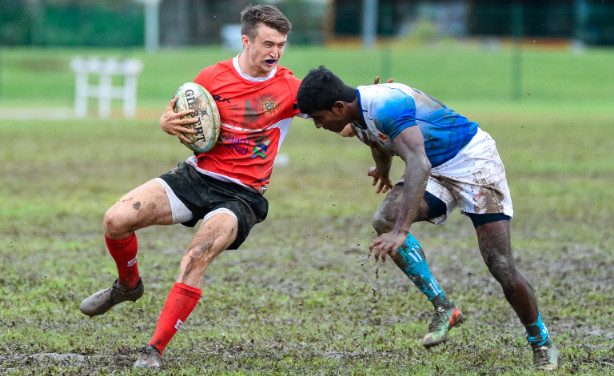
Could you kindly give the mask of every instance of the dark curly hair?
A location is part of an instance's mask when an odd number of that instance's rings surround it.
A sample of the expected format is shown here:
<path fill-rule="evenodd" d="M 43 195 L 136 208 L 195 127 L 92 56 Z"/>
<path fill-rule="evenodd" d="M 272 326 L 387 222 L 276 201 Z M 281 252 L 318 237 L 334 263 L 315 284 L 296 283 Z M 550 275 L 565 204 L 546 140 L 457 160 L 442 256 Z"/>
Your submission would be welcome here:
<path fill-rule="evenodd" d="M 346 85 L 339 77 L 323 66 L 320 66 L 316 69 L 312 69 L 302 81 L 297 94 L 297 103 L 301 112 L 308 115 L 320 110 L 331 110 L 335 101 L 353 102 L 356 98 L 356 94 L 355 89 Z"/>
<path fill-rule="evenodd" d="M 257 5 L 255 6 L 247 6 L 241 13 L 241 33 L 248 36 L 251 41 L 255 39 L 257 26 L 261 23 L 273 29 L 277 30 L 280 34 L 289 35 L 292 25 L 283 13 L 277 8 L 271 5 Z"/>

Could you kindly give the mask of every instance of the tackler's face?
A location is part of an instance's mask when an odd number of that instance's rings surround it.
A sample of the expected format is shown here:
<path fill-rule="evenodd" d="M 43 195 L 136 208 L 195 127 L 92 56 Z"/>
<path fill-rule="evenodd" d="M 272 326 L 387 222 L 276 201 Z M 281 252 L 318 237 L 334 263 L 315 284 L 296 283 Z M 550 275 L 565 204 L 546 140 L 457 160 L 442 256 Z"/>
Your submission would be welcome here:
<path fill-rule="evenodd" d="M 247 35 L 242 35 L 242 41 L 244 49 L 249 65 L 247 74 L 254 77 L 266 77 L 277 65 L 283 54 L 287 39 L 287 35 L 280 32 L 263 24 L 259 24 L 256 30 L 256 35 L 252 41 Z"/>
<path fill-rule="evenodd" d="M 346 114 L 346 110 L 344 105 L 338 105 L 338 101 L 331 110 L 321 110 L 315 112 L 309 115 L 311 116 L 317 129 L 322 128 L 337 133 L 343 131 L 346 126 L 350 121 L 350 119 Z"/>

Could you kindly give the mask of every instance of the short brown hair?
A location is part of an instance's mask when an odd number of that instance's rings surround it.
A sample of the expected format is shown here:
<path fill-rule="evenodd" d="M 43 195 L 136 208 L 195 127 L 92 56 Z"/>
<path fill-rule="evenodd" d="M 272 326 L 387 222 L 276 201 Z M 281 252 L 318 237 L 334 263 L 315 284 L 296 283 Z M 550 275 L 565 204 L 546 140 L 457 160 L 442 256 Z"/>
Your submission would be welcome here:
<path fill-rule="evenodd" d="M 247 6 L 241 13 L 241 33 L 248 36 L 251 41 L 256 37 L 256 30 L 259 24 L 261 23 L 276 30 L 280 33 L 285 35 L 289 34 L 292 26 L 290 22 L 280 10 L 274 6 L 270 5 L 258 5 L 254 6 Z"/>

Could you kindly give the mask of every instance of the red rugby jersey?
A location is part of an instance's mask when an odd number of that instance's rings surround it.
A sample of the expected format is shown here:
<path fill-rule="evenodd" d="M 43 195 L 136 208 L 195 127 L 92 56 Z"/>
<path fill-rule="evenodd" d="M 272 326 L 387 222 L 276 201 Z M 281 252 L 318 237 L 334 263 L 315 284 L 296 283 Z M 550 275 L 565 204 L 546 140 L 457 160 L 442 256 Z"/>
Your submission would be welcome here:
<path fill-rule="evenodd" d="M 231 181 L 253 188 L 263 193 L 268 185 L 274 161 L 283 141 L 293 117 L 299 113 L 296 103 L 296 95 L 300 82 L 288 68 L 278 66 L 275 73 L 263 80 L 245 78 L 240 72 L 237 57 L 204 68 L 193 80 L 208 90 L 214 98 L 218 107 L 222 124 L 219 139 L 214 148 L 205 153 L 198 153 L 187 161 L 196 166 L 201 172 L 219 179 Z"/>

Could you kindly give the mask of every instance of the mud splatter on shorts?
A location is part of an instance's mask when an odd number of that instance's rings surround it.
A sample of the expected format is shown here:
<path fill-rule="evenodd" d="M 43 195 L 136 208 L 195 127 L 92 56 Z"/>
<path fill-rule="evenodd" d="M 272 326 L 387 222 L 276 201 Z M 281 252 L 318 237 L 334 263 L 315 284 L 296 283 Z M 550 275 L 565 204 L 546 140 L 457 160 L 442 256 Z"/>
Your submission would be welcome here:
<path fill-rule="evenodd" d="M 431 219 L 430 222 L 438 224 L 445 221 L 449 213 L 457 207 L 464 213 L 486 214 L 491 213 L 502 213 L 513 218 L 513 206 L 503 163 L 497 150 L 495 140 L 485 131 L 478 129 L 477 133 L 469 143 L 452 159 L 436 167 L 432 168 L 426 190 L 443 201 L 447 207 L 447 214 Z"/>

